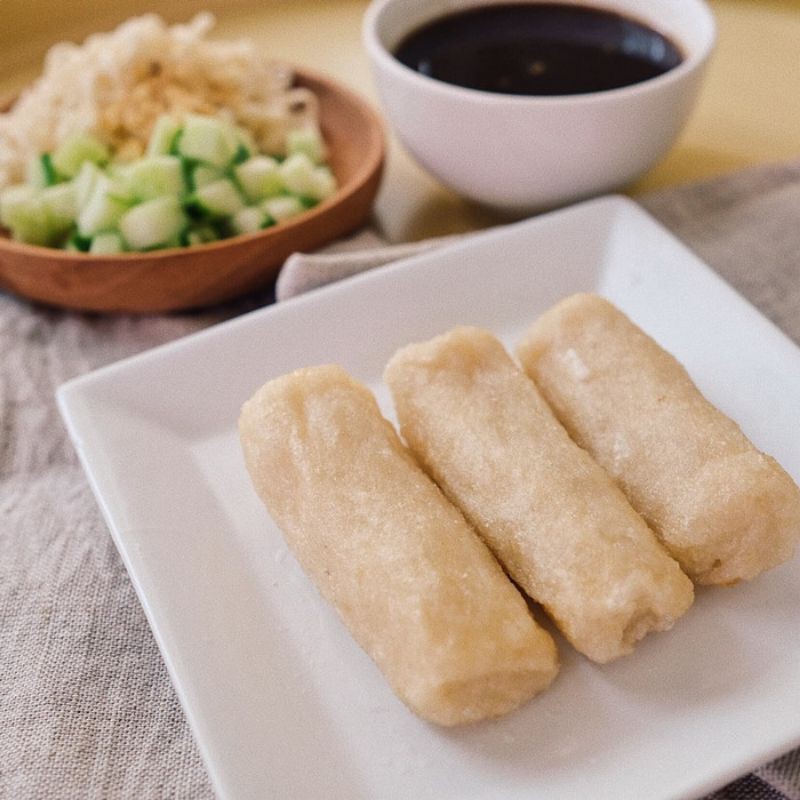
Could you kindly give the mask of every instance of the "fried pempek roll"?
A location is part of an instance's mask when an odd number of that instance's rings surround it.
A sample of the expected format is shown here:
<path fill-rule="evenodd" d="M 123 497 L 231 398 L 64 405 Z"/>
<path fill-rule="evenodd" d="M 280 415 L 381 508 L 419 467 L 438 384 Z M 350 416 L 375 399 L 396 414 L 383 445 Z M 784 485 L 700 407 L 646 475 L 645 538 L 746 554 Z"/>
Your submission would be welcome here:
<path fill-rule="evenodd" d="M 516 582 L 534 599 L 542 604 L 575 647 L 594 661 L 605 662 L 628 653 L 648 631 L 667 629 L 693 602 L 691 583 L 601 467 L 572 442 L 534 386 L 490 333 L 472 328 L 459 328 L 427 342 L 402 348 L 392 359 L 385 372 L 405 440 L 443 490 L 463 511 Z"/>
<path fill-rule="evenodd" d="M 521 362 L 572 437 L 607 470 L 692 579 L 702 584 L 731 584 L 754 576 L 789 559 L 800 534 L 800 490 L 774 459 L 759 452 L 736 425 L 703 397 L 679 362 L 656 343 L 609 302 L 595 295 L 574 295 L 555 306 L 535 323 L 517 349 Z"/>
<path fill-rule="evenodd" d="M 324 366 L 300 370 L 268 382 L 243 407 L 239 425 L 245 460 L 255 488 L 305 570 L 344 621 L 357 641 L 376 662 L 399 697 L 422 718 L 444 725 L 466 723 L 507 713 L 549 685 L 558 671 L 557 651 L 551 636 L 534 621 L 524 599 L 467 522 L 416 463 L 378 407 L 371 393 L 336 366 Z"/>

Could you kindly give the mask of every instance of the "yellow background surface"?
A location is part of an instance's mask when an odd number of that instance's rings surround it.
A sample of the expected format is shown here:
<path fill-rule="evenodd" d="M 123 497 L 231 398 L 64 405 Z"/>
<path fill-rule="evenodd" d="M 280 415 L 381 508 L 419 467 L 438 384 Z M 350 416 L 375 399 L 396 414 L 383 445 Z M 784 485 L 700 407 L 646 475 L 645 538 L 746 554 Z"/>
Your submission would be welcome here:
<path fill-rule="evenodd" d="M 800 156 L 800 0 L 711 0 L 719 30 L 718 42 L 697 108 L 683 134 L 668 156 L 629 191 L 641 191 L 720 174 L 750 165 Z M 4 24 L 0 30 L 0 92 L 15 91 L 36 76 L 48 45 L 63 39 L 79 40 L 92 31 L 108 29 L 130 15 L 156 9 L 171 21 L 185 20 L 200 9 L 211 9 L 219 18 L 219 36 L 248 36 L 263 44 L 265 53 L 327 72 L 377 102 L 365 53 L 360 44 L 360 24 L 366 0 L 261 0 L 229 0 L 225 2 L 185 0 L 168 4 L 119 0 L 112 2 L 60 2 L 53 0 L 2 0 Z M 386 178 L 376 206 L 377 220 L 391 239 L 401 240 L 482 226 L 494 221 L 491 216 L 452 195 L 416 166 L 397 143 L 391 140 Z"/>

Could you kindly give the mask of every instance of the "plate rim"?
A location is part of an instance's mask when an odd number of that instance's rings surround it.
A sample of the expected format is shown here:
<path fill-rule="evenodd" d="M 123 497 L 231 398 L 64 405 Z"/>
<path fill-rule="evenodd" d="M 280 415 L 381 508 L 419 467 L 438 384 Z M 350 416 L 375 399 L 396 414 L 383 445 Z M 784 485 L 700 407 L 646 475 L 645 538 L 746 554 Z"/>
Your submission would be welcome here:
<path fill-rule="evenodd" d="M 260 308 L 173 340 L 66 381 L 56 391 L 57 404 L 104 519 L 133 585 L 159 649 L 215 790 L 221 798 L 228 796 L 204 737 L 197 732 L 202 725 L 195 715 L 195 709 L 168 651 L 153 608 L 130 563 L 122 536 L 106 497 L 96 480 L 95 469 L 82 446 L 77 407 L 84 391 L 137 367 L 179 354 L 185 349 L 199 347 L 208 339 L 223 337 L 236 328 L 252 325 L 265 316 L 292 314 L 294 309 L 327 298 L 333 303 L 337 294 L 350 292 L 360 285 L 389 280 L 392 274 L 435 259 L 440 253 L 468 250 L 476 240 L 501 238 L 522 228 L 543 226 L 559 216 L 575 214 L 577 209 L 606 208 L 609 212 L 609 228 L 616 224 L 619 213 L 631 213 L 653 225 L 692 261 L 692 267 L 700 269 L 713 279 L 717 287 L 746 304 L 757 324 L 767 326 L 783 346 L 789 346 L 796 357 L 800 357 L 800 348 L 775 324 L 648 212 L 629 198 L 617 195 L 607 195 L 522 221 L 466 236 L 463 240 L 445 244 L 440 248 L 402 259 L 377 269 L 355 275 L 333 284 L 317 288 L 301 296 Z M 719 770 L 695 782 L 691 794 L 665 794 L 663 800 L 709 793 L 800 745 L 800 724 L 797 732 L 787 743 L 754 750 L 751 758 L 737 766 Z"/>

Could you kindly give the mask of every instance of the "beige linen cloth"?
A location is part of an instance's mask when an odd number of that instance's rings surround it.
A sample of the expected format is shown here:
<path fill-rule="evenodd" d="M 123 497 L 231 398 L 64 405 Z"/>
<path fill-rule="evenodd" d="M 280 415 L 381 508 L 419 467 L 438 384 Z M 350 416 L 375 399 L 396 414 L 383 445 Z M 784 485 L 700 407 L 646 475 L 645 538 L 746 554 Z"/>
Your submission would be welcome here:
<path fill-rule="evenodd" d="M 270 292 L 205 313 L 147 318 L 82 315 L 38 308 L 0 293 L 0 790 L 0 798 L 26 800 L 36 798 L 212 798 L 214 794 L 142 612 L 56 410 L 53 393 L 61 382 L 110 362 L 192 332 L 270 300 Z M 640 198 L 642 203 L 798 343 L 800 339 L 800 163 L 761 168 Z M 758 770 L 714 795 L 717 800 L 800 798 L 800 752 Z M 393 250 L 324 260 L 296 256 L 278 288 L 288 294 L 308 287 L 321 274 L 333 277 L 403 254 Z M 363 236 L 339 246 L 339 251 L 380 241 Z"/>

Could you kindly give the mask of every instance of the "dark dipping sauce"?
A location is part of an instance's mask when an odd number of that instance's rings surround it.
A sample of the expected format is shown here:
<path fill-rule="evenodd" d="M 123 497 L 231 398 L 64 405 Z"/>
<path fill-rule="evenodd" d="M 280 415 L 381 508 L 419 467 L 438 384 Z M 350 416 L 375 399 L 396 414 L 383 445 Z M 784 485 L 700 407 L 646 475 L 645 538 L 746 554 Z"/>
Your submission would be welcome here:
<path fill-rule="evenodd" d="M 678 66 L 683 60 L 681 50 L 665 36 L 639 22 L 613 12 L 581 6 L 553 3 L 523 3 L 483 6 L 447 15 L 416 29 L 401 42 L 394 54 L 398 60 L 417 72 L 450 84 L 493 93 L 521 95 L 568 95 L 598 92 L 631 85 L 656 77 Z"/>

